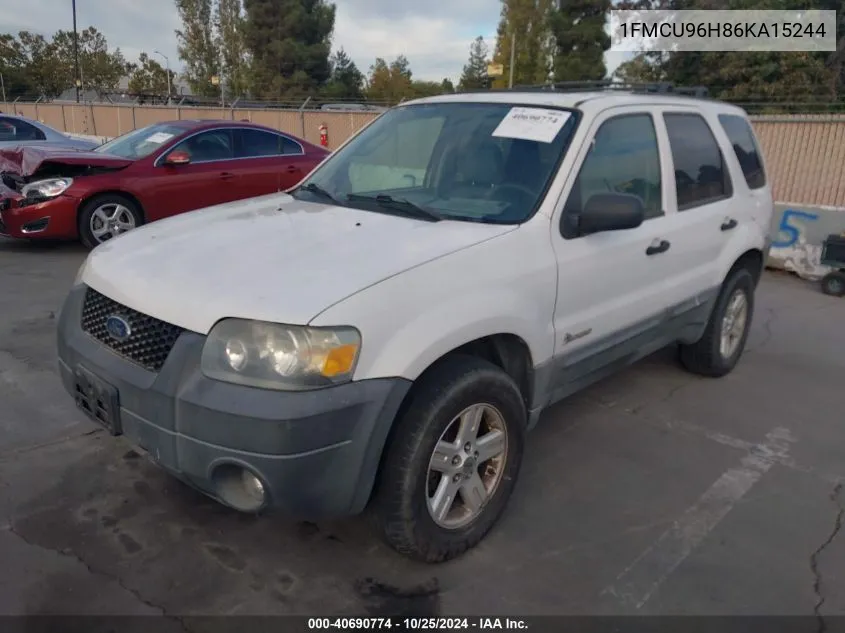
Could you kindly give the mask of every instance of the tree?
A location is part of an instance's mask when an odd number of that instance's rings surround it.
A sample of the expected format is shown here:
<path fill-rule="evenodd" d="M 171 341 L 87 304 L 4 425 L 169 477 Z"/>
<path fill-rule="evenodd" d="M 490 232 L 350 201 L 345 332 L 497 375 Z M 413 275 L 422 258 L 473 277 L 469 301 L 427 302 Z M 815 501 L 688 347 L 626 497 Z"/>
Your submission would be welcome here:
<path fill-rule="evenodd" d="M 583 81 L 604 79 L 607 71 L 603 58 L 604 54 L 610 47 L 610 38 L 605 31 L 606 20 L 611 7 L 611 0 L 557 0 L 557 7 L 552 13 L 550 24 L 555 43 L 554 72 L 554 81 Z"/>
<path fill-rule="evenodd" d="M 18 47 L 24 63 L 25 73 L 31 86 L 42 96 L 53 97 L 60 95 L 72 82 L 72 74 L 65 74 L 60 67 L 55 47 L 52 43 L 47 41 L 44 36 L 26 31 L 21 31 L 18 35 Z"/>
<path fill-rule="evenodd" d="M 368 98 L 372 100 L 394 104 L 405 98 L 412 96 L 412 74 L 407 58 L 401 55 L 388 65 L 384 58 L 377 58 L 369 73 L 367 93 Z"/>
<path fill-rule="evenodd" d="M 470 47 L 470 53 L 468 62 L 463 68 L 463 72 L 459 82 L 459 89 L 464 91 L 477 90 L 488 87 L 487 62 L 488 64 L 488 48 L 482 36 L 478 36 L 473 42 Z"/>
<path fill-rule="evenodd" d="M 444 78 L 441 83 L 441 89 L 442 93 L 446 94 L 450 94 L 455 92 L 455 88 L 453 82 L 448 78 Z"/>
<path fill-rule="evenodd" d="M 252 59 L 252 92 L 257 96 L 268 98 L 297 98 L 313 94 L 329 80 L 331 71 L 329 60 L 331 41 L 335 18 L 335 5 L 322 0 L 245 0 L 246 19 L 245 42 Z"/>
<path fill-rule="evenodd" d="M 11 99 L 26 96 L 32 96 L 37 90 L 28 72 L 29 60 L 26 55 L 21 44 L 13 34 L 0 34 L 0 73 L 3 77 L 3 85 L 6 98 Z"/>
<path fill-rule="evenodd" d="M 220 96 L 220 88 L 212 83 L 212 76 L 219 76 L 220 62 L 215 45 L 213 22 L 212 0 L 175 0 L 177 11 L 182 23 L 182 29 L 176 31 L 180 59 L 185 63 L 184 76 L 193 93 L 199 96 L 211 97 Z"/>
<path fill-rule="evenodd" d="M 442 82 L 416 80 L 411 83 L 410 88 L 407 94 L 403 95 L 407 98 L 420 98 L 439 95 L 444 93 Z"/>
<path fill-rule="evenodd" d="M 662 81 L 664 77 L 664 73 L 660 63 L 653 60 L 645 53 L 640 53 L 631 59 L 620 64 L 613 74 L 613 78 L 628 84 L 646 83 Z"/>
<path fill-rule="evenodd" d="M 364 75 L 360 72 L 355 64 L 342 47 L 329 59 L 331 69 L 330 78 L 323 92 L 326 97 L 333 99 L 361 100 L 363 96 Z"/>
<path fill-rule="evenodd" d="M 692 51 L 688 52 L 658 53 L 646 52 L 621 65 L 614 75 L 627 81 L 664 81 L 683 86 L 703 85 L 709 88 L 711 96 L 724 99 L 742 101 L 821 101 L 835 99 L 842 86 L 841 74 L 842 70 L 836 53 L 776 52 L 726 52 Z M 635 10 L 729 9 L 733 10 L 764 9 L 798 10 L 803 9 L 842 9 L 843 0 L 815 0 L 810 4 L 795 0 L 627 0 L 620 8 Z M 839 24 L 843 24 L 843 14 L 837 14 Z"/>
<path fill-rule="evenodd" d="M 128 89 L 130 93 L 139 94 L 145 94 L 164 95 L 176 93 L 174 81 L 176 72 L 170 71 L 170 83 L 168 87 L 168 71 L 143 51 L 139 57 L 139 64 L 134 68 L 129 80 Z"/>
<path fill-rule="evenodd" d="M 83 88 L 93 90 L 102 95 L 117 88 L 120 81 L 130 69 L 119 48 L 109 52 L 107 40 L 95 27 L 89 27 L 78 33 L 78 50 L 80 74 Z M 62 89 L 73 85 L 75 63 L 74 50 L 74 32 L 60 30 L 55 34 L 51 43 L 55 57 L 56 69 L 64 79 Z"/>
<path fill-rule="evenodd" d="M 497 40 L 493 60 L 504 67 L 504 75 L 493 82 L 493 87 L 504 87 L 508 86 L 511 60 L 511 45 L 515 42 L 513 78 L 514 85 L 541 84 L 548 82 L 554 51 L 554 43 L 551 35 L 549 22 L 552 16 L 552 0 L 503 0 L 500 20 L 497 31 Z"/>
<path fill-rule="evenodd" d="M 244 33 L 245 29 L 242 0 L 217 0 L 216 10 L 214 22 L 215 32 L 215 44 L 221 55 L 223 80 L 225 81 L 226 91 L 229 97 L 240 97 L 246 95 L 248 88 L 248 80 L 249 74 Z"/>

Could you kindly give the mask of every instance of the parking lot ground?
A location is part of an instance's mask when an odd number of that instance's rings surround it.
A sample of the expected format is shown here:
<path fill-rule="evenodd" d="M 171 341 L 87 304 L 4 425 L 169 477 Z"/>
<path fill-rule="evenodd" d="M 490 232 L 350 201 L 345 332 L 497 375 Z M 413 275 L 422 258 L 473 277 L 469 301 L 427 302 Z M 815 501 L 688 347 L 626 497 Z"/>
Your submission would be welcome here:
<path fill-rule="evenodd" d="M 460 559 L 437 567 L 409 562 L 379 543 L 361 518 L 316 524 L 289 519 L 248 517 L 225 509 L 175 481 L 80 416 L 61 387 L 54 366 L 54 316 L 85 254 L 75 246 L 48 248 L 0 240 L 0 560 L 0 613 L 164 613 L 175 618 L 190 614 L 490 614 L 845 614 L 845 537 L 840 533 L 845 497 L 839 482 L 845 475 L 845 301 L 822 295 L 815 284 L 768 272 L 761 283 L 749 349 L 735 372 L 719 381 L 694 377 L 678 368 L 670 352 L 661 353 L 549 410 L 530 438 L 518 487 L 501 522 L 480 546 Z"/>

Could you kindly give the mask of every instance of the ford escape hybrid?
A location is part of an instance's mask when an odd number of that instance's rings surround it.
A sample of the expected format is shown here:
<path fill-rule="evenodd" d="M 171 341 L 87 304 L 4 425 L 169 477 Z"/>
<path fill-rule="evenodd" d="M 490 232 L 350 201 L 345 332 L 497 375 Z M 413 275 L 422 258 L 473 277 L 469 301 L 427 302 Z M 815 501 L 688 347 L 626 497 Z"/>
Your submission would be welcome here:
<path fill-rule="evenodd" d="M 744 110 L 716 101 L 679 95 L 570 89 L 449 95 L 417 100 L 389 110 L 357 134 L 291 191 L 203 209 L 137 229 L 94 249 L 81 268 L 59 318 L 58 347 L 62 380 L 81 408 L 116 435 L 121 435 L 174 475 L 232 508 L 247 512 L 279 511 L 304 518 L 370 513 L 397 551 L 432 563 L 453 558 L 478 543 L 498 519 L 512 493 L 523 458 L 524 437 L 545 407 L 664 346 L 678 345 L 681 364 L 689 371 L 714 378 L 731 372 L 742 354 L 751 322 L 773 206 L 761 153 Z"/>

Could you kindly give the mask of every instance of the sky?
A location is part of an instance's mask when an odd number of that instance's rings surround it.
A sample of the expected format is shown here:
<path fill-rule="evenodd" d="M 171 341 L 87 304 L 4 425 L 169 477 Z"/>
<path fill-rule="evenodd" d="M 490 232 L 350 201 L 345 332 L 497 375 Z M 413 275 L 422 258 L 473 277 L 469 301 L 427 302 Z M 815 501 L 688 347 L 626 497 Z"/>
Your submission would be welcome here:
<path fill-rule="evenodd" d="M 408 58 L 415 79 L 436 81 L 447 77 L 456 82 L 468 58 L 470 43 L 479 35 L 484 36 L 492 53 L 501 0 L 428 0 L 421 2 L 403 0 L 341 0 L 336 2 L 337 8 L 333 49 L 343 47 L 362 72 L 366 73 L 377 56 L 389 61 L 402 53 Z M 163 62 L 162 57 L 152 54 L 156 49 L 168 57 L 172 68 L 181 70 L 175 32 L 181 25 L 173 0 L 77 0 L 77 22 L 79 31 L 90 25 L 103 32 L 111 47 L 119 47 L 129 61 L 135 61 L 143 50 Z M 28 30 L 50 35 L 59 29 L 72 30 L 72 0 L 0 0 L 0 32 Z M 610 72 L 626 58 L 620 53 L 607 53 L 606 62 Z"/>

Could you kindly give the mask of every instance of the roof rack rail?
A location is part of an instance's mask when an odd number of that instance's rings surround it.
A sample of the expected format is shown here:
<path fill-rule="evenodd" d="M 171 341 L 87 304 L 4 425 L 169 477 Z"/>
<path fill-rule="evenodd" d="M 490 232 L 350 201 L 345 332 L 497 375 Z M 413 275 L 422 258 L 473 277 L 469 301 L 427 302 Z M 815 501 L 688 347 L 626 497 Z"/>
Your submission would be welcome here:
<path fill-rule="evenodd" d="M 642 93 L 675 94 L 679 95 L 705 98 L 709 96 L 709 89 L 703 86 L 679 86 L 666 82 L 642 83 L 627 83 L 608 80 L 600 80 L 596 81 L 568 81 L 537 85 L 531 85 L 513 86 L 512 91 L 538 91 L 571 92 L 614 91 Z"/>

